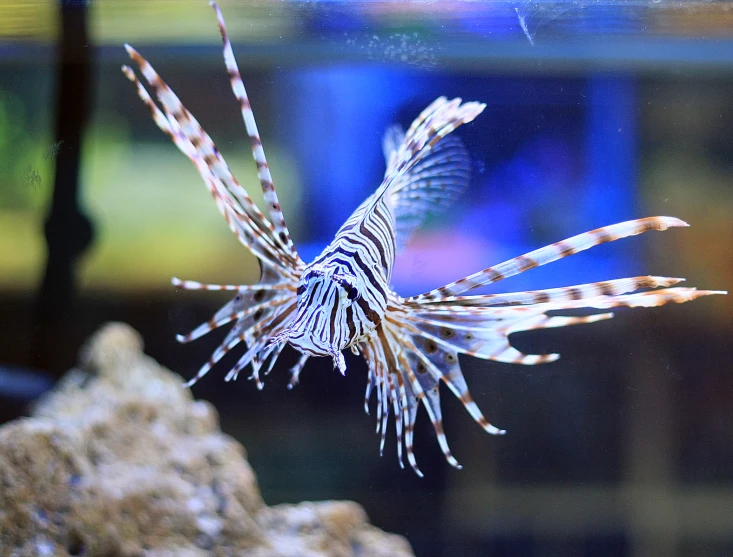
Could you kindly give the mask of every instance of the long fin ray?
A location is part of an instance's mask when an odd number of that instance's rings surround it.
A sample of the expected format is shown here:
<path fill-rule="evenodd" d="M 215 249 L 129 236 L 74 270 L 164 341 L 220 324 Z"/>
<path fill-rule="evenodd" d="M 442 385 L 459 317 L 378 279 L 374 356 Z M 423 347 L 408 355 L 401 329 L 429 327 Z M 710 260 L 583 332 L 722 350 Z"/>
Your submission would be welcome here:
<path fill-rule="evenodd" d="M 246 192 L 232 175 L 210 138 L 148 62 L 134 48 L 125 45 L 130 57 L 139 65 L 149 83 L 159 92 L 158 97 L 172 104 L 179 118 L 185 120 L 183 126 L 172 114 L 168 106 L 162 102 L 166 115 L 159 109 L 129 66 L 122 66 L 123 73 L 136 87 L 138 95 L 150 111 L 155 123 L 195 165 L 230 228 L 245 246 L 265 264 L 272 266 L 273 261 L 279 261 L 278 253 L 274 246 L 272 238 L 267 235 L 269 224 Z M 184 124 L 189 132 L 183 131 Z"/>
<path fill-rule="evenodd" d="M 496 282 L 588 249 L 594 246 L 652 230 L 665 230 L 671 227 L 680 227 L 689 226 L 685 222 L 673 217 L 648 217 L 611 225 L 580 234 L 527 253 L 483 270 L 423 294 L 409 298 L 408 301 L 415 302 L 431 301 L 459 295 L 466 291 Z"/>
<path fill-rule="evenodd" d="M 256 123 L 231 45 L 226 29 L 224 18 L 217 4 L 213 1 L 209 3 L 215 9 L 223 43 L 223 51 L 225 63 L 229 76 L 232 90 L 239 103 L 242 116 L 252 149 L 252 153 L 258 169 L 258 175 L 265 200 L 275 240 L 284 251 L 290 254 L 292 261 L 296 264 L 300 261 L 285 221 L 266 158 Z"/>
<path fill-rule="evenodd" d="M 634 277 L 540 290 L 497 294 L 466 296 L 449 296 L 435 300 L 436 303 L 477 307 L 495 307 L 529 305 L 534 305 L 544 303 L 557 303 L 567 301 L 577 301 L 602 296 L 615 296 L 643 288 L 655 288 L 672 286 L 685 280 L 680 278 L 648 276 L 638 276 Z"/>

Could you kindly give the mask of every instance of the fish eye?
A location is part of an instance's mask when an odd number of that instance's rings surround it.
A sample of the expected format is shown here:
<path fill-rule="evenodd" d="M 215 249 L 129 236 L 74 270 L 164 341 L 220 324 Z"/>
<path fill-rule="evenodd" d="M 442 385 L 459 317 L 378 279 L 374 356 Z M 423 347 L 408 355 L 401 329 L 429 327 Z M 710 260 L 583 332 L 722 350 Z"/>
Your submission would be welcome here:
<path fill-rule="evenodd" d="M 354 283 L 350 279 L 343 277 L 337 279 L 339 285 L 345 290 L 347 294 L 347 298 L 352 301 L 359 297 L 358 291 Z"/>
<path fill-rule="evenodd" d="M 319 276 L 324 276 L 324 272 L 323 268 L 319 265 L 316 265 L 309 270 L 307 274 L 307 279 L 308 279 Z"/>

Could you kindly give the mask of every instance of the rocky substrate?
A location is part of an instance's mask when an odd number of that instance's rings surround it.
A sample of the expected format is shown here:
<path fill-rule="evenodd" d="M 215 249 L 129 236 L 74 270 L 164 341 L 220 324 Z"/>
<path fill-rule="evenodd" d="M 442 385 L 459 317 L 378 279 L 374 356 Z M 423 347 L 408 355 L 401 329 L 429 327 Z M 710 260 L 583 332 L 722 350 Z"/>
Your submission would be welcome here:
<path fill-rule="evenodd" d="M 346 501 L 309 502 L 268 507 L 261 498 L 254 473 L 246 459 L 243 446 L 219 430 L 217 411 L 207 402 L 194 400 L 189 390 L 182 387 L 182 379 L 143 354 L 141 337 L 126 324 L 112 323 L 97 332 L 82 350 L 79 366 L 69 372 L 54 391 L 38 403 L 31 417 L 16 420 L 0 428 L 0 556 L 96 556 L 197 557 L 201 556 L 400 557 L 413 555 L 404 537 L 386 533 L 369 524 L 365 512 L 358 504 Z"/>

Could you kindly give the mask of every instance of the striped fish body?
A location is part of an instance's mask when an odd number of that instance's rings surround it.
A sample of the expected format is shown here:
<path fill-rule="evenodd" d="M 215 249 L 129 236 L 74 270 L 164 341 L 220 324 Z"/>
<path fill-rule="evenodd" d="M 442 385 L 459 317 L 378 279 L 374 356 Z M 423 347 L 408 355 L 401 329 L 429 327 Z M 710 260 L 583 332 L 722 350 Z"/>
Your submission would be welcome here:
<path fill-rule="evenodd" d="M 297 313 L 293 325 L 278 340 L 288 340 L 293 347 L 307 355 L 330 356 L 334 359 L 334 366 L 344 373 L 345 366 L 341 350 L 358 345 L 363 338 L 372 333 L 384 317 L 390 292 L 390 281 L 395 259 L 395 218 L 384 197 L 373 202 L 371 198 L 356 210 L 337 233 L 334 239 L 314 261 L 305 268 L 298 285 Z"/>
<path fill-rule="evenodd" d="M 464 295 L 470 291 L 608 242 L 649 231 L 688 226 L 674 217 L 649 217 L 611 225 L 577 235 L 495 265 L 418 296 L 403 299 L 389 288 L 395 255 L 430 213 L 444 211 L 465 188 L 470 180 L 470 160 L 460 140 L 449 134 L 482 113 L 484 104 L 440 97 L 422 111 L 407 130 L 389 128 L 382 143 L 387 165 L 382 185 L 346 221 L 330 245 L 308 266 L 297 253 L 286 226 L 247 94 L 241 79 L 219 8 L 213 3 L 224 45 L 224 58 L 233 92 L 239 103 L 267 208 L 265 216 L 232 174 L 214 142 L 147 61 L 128 44 L 126 49 L 157 96 L 157 105 L 129 66 L 122 68 L 159 127 L 194 164 L 230 229 L 261 263 L 260 282 L 250 285 L 215 285 L 173 279 L 173 284 L 181 289 L 230 291 L 235 295 L 211 319 L 177 340 L 187 343 L 227 324 L 234 323 L 223 341 L 187 385 L 192 386 L 234 348 L 243 343 L 248 348 L 226 375 L 229 381 L 247 367 L 258 388 L 262 388 L 261 373 L 270 373 L 287 342 L 302 353 L 291 372 L 290 388 L 296 384 L 310 356 L 329 356 L 342 374 L 346 369 L 342 351 L 348 348 L 365 358 L 368 368 L 365 408 L 368 413 L 371 396 L 376 395 L 377 432 L 381 434 L 380 451 L 384 447 L 389 416 L 393 417 L 400 466 L 404 447 L 410 467 L 421 476 L 413 449 L 413 434 L 418 408 L 424 407 L 448 464 L 461 468 L 449 449 L 442 422 L 439 384 L 443 383 L 485 431 L 495 435 L 506 433 L 488 422 L 471 397 L 459 363 L 459 355 L 529 366 L 557 360 L 558 354 L 523 354 L 511 345 L 509 338 L 515 332 L 591 323 L 614 316 L 608 310 L 617 307 L 652 307 L 726 293 L 674 286 L 684 279 L 668 277 L 638 276 L 543 290 L 485 295 Z M 591 310 L 589 316 L 561 315 L 580 308 Z"/>

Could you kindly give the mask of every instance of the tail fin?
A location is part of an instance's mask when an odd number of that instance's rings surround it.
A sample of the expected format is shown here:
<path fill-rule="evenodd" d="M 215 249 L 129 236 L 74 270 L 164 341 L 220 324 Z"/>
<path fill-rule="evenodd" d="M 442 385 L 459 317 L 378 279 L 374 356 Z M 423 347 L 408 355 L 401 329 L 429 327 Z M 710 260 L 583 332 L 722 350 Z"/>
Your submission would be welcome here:
<path fill-rule="evenodd" d="M 439 214 L 449 207 L 463 192 L 470 182 L 471 169 L 469 156 L 460 139 L 454 135 L 442 139 L 410 169 L 395 177 L 389 189 L 389 203 L 395 217 L 396 246 L 401 250 L 413 232 L 423 224 L 428 216 Z M 388 129 L 383 140 L 383 145 L 388 171 L 394 163 L 401 146 L 405 144 L 405 134 L 397 125 Z"/>
<path fill-rule="evenodd" d="M 458 127 L 475 119 L 485 109 L 485 104 L 474 102 L 462 103 L 462 99 L 456 98 L 449 101 L 446 97 L 439 97 L 419 114 L 403 137 L 400 145 L 394 149 L 399 134 L 390 130 L 383 144 L 385 152 L 389 147 L 393 149 L 388 159 L 388 164 L 382 184 L 371 198 L 371 203 L 375 204 L 387 195 L 395 192 L 404 187 L 404 181 L 402 177 L 433 151 L 439 142 Z"/>

